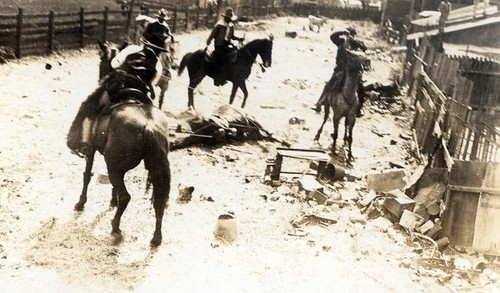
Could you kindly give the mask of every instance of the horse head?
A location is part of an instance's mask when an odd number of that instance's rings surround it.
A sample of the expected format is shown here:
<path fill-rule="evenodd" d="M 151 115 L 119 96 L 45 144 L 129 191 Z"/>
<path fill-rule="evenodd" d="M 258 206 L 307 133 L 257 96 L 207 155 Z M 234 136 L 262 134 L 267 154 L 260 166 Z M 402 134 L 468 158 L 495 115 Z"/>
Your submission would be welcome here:
<path fill-rule="evenodd" d="M 109 73 L 113 70 L 111 66 L 111 60 L 117 55 L 120 50 L 117 46 L 116 44 L 107 41 L 103 42 L 102 42 L 98 40 L 98 44 L 100 49 L 99 55 L 100 59 L 99 70 L 99 79 L 100 79 Z"/>
<path fill-rule="evenodd" d="M 260 52 L 259 56 L 260 55 L 263 62 L 263 66 L 266 67 L 271 67 L 272 63 L 272 52 L 274 36 L 271 33 L 269 36 L 269 39 L 264 39 L 264 49 Z"/>
<path fill-rule="evenodd" d="M 369 67 L 370 61 L 369 59 L 365 57 L 364 53 L 355 51 L 352 51 L 348 50 L 347 53 L 347 67 L 350 72 L 355 73 L 362 73 L 362 71 L 368 69 Z"/>

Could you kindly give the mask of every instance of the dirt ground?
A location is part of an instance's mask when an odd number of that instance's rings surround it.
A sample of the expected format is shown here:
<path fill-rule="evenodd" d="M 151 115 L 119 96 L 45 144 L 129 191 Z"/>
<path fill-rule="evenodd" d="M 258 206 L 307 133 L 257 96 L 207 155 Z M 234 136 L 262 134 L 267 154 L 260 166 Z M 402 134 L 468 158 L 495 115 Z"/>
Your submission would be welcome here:
<path fill-rule="evenodd" d="M 23 58 L 0 66 L 0 233 L 0 282 L 3 292 L 152 292 L 207 291 L 224 290 L 240 292 L 355 292 L 434 292 L 453 291 L 467 284 L 460 280 L 443 285 L 436 278 L 400 265 L 405 258 L 415 263 L 418 255 L 403 241 L 380 230 L 370 221 L 365 224 L 354 224 L 348 219 L 361 213 L 352 200 L 367 194 L 365 174 L 390 168 L 390 161 L 401 164 L 411 171 L 414 162 L 408 154 L 410 143 L 399 136 L 408 133 L 412 112 L 402 104 L 393 104 L 389 110 L 375 103 L 367 103 L 365 110 L 366 115 L 358 120 L 354 130 L 353 152 L 356 159 L 349 171 L 360 180 L 334 183 L 334 196 L 348 200 L 351 204 L 345 207 L 308 204 L 284 195 L 278 197 L 273 188 L 262 183 L 266 157 L 275 155 L 276 144 L 268 142 L 249 143 L 209 148 L 194 147 L 173 152 L 169 155 L 173 179 L 170 203 L 163 224 L 164 240 L 159 248 L 151 250 L 149 244 L 154 228 L 154 212 L 145 190 L 146 171 L 140 166 L 125 176 L 132 199 L 122 219 L 123 243 L 112 246 L 110 221 L 115 211 L 109 208 L 111 186 L 96 181 L 105 168 L 102 157 L 98 156 L 89 190 L 89 199 L 84 212 L 78 213 L 72 209 L 81 191 L 84 160 L 71 154 L 65 143 L 66 134 L 80 104 L 97 85 L 98 50 L 89 49 L 44 57 Z M 247 83 L 250 94 L 244 111 L 251 114 L 268 130 L 298 148 L 320 148 L 328 150 L 331 144 L 332 125 L 329 121 L 318 144 L 312 139 L 323 118 L 308 108 L 315 102 L 332 71 L 336 49 L 328 37 L 332 30 L 354 25 L 371 49 L 381 48 L 381 52 L 372 58 L 373 69 L 365 77 L 381 80 L 391 77 L 393 71 L 402 68 L 398 56 L 390 53 L 388 46 L 377 43 L 376 28 L 373 23 L 330 20 L 320 33 L 301 30 L 306 24 L 305 18 L 277 18 L 245 32 L 247 40 L 266 37 L 268 33 L 274 33 L 273 66 L 264 73 L 255 65 Z M 214 87 L 211 79 L 204 79 L 194 98 L 198 112 L 207 113 L 229 100 L 230 84 L 220 88 Z M 173 117 L 186 110 L 188 77 L 185 72 L 181 77 L 174 76 L 163 108 Z M 218 215 L 229 210 L 235 212 L 239 233 L 237 241 L 228 245 L 216 241 L 212 235 Z M 319 214 L 339 221 L 329 227 L 307 226 L 303 237 L 289 235 L 290 222 L 303 212 Z M 197 31 L 179 36 L 181 54 L 203 47 L 209 31 Z M 176 203 L 178 183 L 191 185 L 195 188 L 193 200 L 186 204 Z M 305 124 L 291 125 L 288 120 L 293 117 L 304 119 Z M 298 38 L 285 38 L 285 31 L 298 31 Z M 239 93 L 234 106 L 238 109 L 243 95 Z M 52 64 L 52 69 L 46 70 L 46 63 Z M 237 159 L 227 161 L 228 154 Z"/>

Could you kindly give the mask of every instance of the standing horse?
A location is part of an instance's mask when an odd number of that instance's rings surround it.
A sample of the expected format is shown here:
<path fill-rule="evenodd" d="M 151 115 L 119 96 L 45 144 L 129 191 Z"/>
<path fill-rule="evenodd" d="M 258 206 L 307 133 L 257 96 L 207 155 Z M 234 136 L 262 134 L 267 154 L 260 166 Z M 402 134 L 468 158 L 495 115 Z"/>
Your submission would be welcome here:
<path fill-rule="evenodd" d="M 237 60 L 233 63 L 225 66 L 225 80 L 233 83 L 229 103 L 232 104 L 238 88 L 242 90 L 244 94 L 243 101 L 241 107 L 244 109 L 248 95 L 248 91 L 245 82 L 251 72 L 251 67 L 255 62 L 258 54 L 264 63 L 261 65 L 263 72 L 265 67 L 270 67 L 272 62 L 272 55 L 273 37 L 272 35 L 267 39 L 256 39 L 241 47 L 237 53 Z M 218 64 L 207 62 L 205 51 L 200 49 L 194 52 L 187 53 L 182 59 L 177 72 L 180 76 L 187 65 L 190 81 L 188 91 L 188 107 L 194 107 L 194 90 L 206 75 L 214 79 Z"/>
<path fill-rule="evenodd" d="M 163 68 L 162 74 L 157 84 L 160 89 L 159 101 L 158 104 L 161 110 L 164 100 L 165 93 L 168 89 L 171 76 L 169 69 L 171 66 L 173 69 L 174 60 L 178 58 L 176 55 L 178 51 L 178 43 L 174 41 L 167 43 L 168 52 L 164 52 L 159 55 L 159 58 Z M 107 41 L 105 42 L 98 41 L 99 46 L 100 50 L 99 79 L 101 79 L 110 73 L 114 70 L 111 65 L 111 60 L 123 49 L 131 43 L 126 42 L 119 47 L 115 44 Z"/>
<path fill-rule="evenodd" d="M 113 187 L 110 206 L 117 206 L 116 213 L 112 221 L 112 231 L 114 236 L 121 237 L 120 224 L 121 217 L 129 202 L 131 197 L 126 188 L 124 181 L 124 174 L 135 167 L 143 160 L 153 186 L 153 203 L 156 220 L 156 225 L 151 245 L 156 246 L 160 244 L 162 237 L 161 228 L 164 211 L 169 197 L 170 187 L 170 171 L 168 157 L 168 128 L 166 116 L 162 111 L 151 104 L 147 104 L 136 101 L 128 101 L 113 105 L 106 113 L 100 113 L 99 100 L 102 95 L 97 91 L 92 94 L 82 103 L 69 131 L 67 139 L 67 146 L 76 153 L 86 157 L 86 165 L 83 180 L 83 188 L 78 202 L 75 206 L 75 210 L 82 211 L 86 202 L 88 185 L 90 181 L 95 152 L 99 151 L 104 157 L 107 167 L 109 179 Z M 83 124 L 94 120 L 91 126 L 92 132 L 88 146 L 81 151 L 81 143 L 83 135 Z"/>
<path fill-rule="evenodd" d="M 336 154 L 336 142 L 338 135 L 339 120 L 343 117 L 345 117 L 345 124 L 344 143 L 348 142 L 348 161 L 353 159 L 351 147 L 352 145 L 352 134 L 356 119 L 356 113 L 359 106 L 359 100 L 357 91 L 358 85 L 362 76 L 363 69 L 367 59 L 355 52 L 349 51 L 347 55 L 347 62 L 344 83 L 340 91 L 330 92 L 328 99 L 324 102 L 325 110 L 324 118 L 322 124 L 315 137 L 315 141 L 319 140 L 324 125 L 328 119 L 331 107 L 334 113 L 333 120 L 334 131 L 332 135 L 333 140 L 332 153 Z"/>

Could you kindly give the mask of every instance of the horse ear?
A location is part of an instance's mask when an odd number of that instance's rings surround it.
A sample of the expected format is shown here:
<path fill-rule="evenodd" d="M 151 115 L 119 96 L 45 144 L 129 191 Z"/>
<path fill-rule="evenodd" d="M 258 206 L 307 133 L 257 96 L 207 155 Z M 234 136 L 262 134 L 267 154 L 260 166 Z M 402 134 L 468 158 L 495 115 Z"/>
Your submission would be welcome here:
<path fill-rule="evenodd" d="M 106 47 L 102 41 L 98 40 L 97 40 L 99 47 L 102 51 L 105 51 L 106 49 Z"/>
<path fill-rule="evenodd" d="M 270 41 L 273 41 L 274 39 L 274 38 L 273 34 L 270 34 L 269 37 Z"/>

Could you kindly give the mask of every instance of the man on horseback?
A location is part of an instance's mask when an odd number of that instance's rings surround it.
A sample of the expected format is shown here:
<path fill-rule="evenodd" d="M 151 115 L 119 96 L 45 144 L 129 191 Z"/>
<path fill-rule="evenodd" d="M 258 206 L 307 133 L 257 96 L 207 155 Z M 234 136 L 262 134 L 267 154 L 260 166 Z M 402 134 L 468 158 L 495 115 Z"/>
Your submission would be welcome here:
<path fill-rule="evenodd" d="M 215 61 L 220 67 L 214 79 L 214 84 L 217 86 L 225 84 L 225 78 L 222 73 L 225 65 L 234 62 L 237 56 L 235 46 L 231 42 L 231 40 L 236 40 L 241 42 L 245 39 L 234 36 L 234 25 L 232 22 L 236 20 L 232 8 L 227 8 L 226 12 L 222 15 L 222 19 L 217 22 L 206 42 L 208 47 L 213 39 L 214 41 L 214 48 L 213 57 Z"/>
<path fill-rule="evenodd" d="M 145 29 L 143 34 L 142 37 L 147 40 L 148 40 L 153 36 L 157 34 L 163 35 L 165 38 L 172 37 L 169 26 L 168 25 L 166 21 L 169 19 L 167 10 L 163 8 L 158 11 L 159 12 L 155 15 L 158 19 L 154 22 L 149 23 Z"/>
<path fill-rule="evenodd" d="M 321 95 L 314 107 L 312 109 L 319 113 L 321 111 L 321 107 L 328 98 L 328 93 L 335 91 L 340 91 L 344 82 L 346 70 L 347 55 L 349 50 L 359 50 L 364 52 L 367 48 L 362 41 L 355 39 L 356 30 L 350 27 L 344 31 L 334 32 L 330 37 L 331 41 L 337 46 L 336 65 L 333 73 L 330 79 L 325 86 Z M 361 108 L 364 101 L 364 92 L 361 80 L 357 90 L 358 94 L 358 97 L 360 101 L 360 106 L 358 109 L 358 117 L 361 116 Z"/>
<path fill-rule="evenodd" d="M 94 123 L 102 113 L 107 113 L 111 105 L 116 104 L 124 100 L 135 100 L 147 104 L 151 104 L 154 97 L 154 90 L 153 86 L 160 78 L 162 71 L 162 66 L 159 58 L 159 54 L 164 51 L 165 36 L 159 34 L 155 34 L 146 39 L 142 39 L 143 46 L 135 45 L 131 45 L 122 50 L 111 62 L 111 66 L 116 69 L 101 80 L 98 88 L 89 96 L 88 100 L 95 101 L 95 107 L 96 111 L 93 117 L 89 117 L 82 126 L 82 132 L 80 146 L 80 152 L 84 153 L 91 140 L 92 134 L 92 128 Z M 147 95 L 150 94 L 151 98 Z"/>

